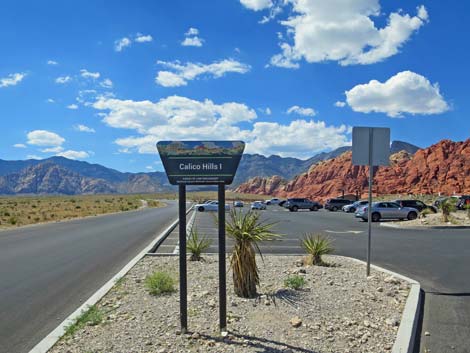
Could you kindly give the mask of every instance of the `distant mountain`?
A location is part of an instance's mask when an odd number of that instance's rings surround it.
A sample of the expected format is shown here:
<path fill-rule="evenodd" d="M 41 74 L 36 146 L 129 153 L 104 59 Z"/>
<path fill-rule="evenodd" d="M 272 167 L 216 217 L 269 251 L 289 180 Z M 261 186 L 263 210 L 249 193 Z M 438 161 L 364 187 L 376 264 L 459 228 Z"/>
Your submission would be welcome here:
<path fill-rule="evenodd" d="M 448 140 L 443 140 L 438 143 L 427 148 L 417 150 L 414 154 L 407 151 L 407 149 L 414 151 L 414 146 L 404 143 L 396 143 L 391 146 L 400 150 L 390 156 L 390 166 L 379 168 L 374 178 L 375 187 L 381 195 L 392 194 L 435 194 L 440 193 L 449 195 L 470 193 L 470 175 L 467 170 L 470 163 L 470 139 L 462 142 L 455 142 Z M 307 173 L 300 174 L 289 180 L 276 176 L 265 178 L 254 178 L 238 187 L 237 192 L 258 194 L 273 195 L 280 197 L 309 197 L 313 199 L 322 200 L 332 197 L 337 197 L 342 192 L 349 194 L 366 194 L 368 185 L 368 168 L 364 166 L 357 166 L 352 164 L 352 153 L 348 151 L 339 156 L 311 166 Z"/>
<path fill-rule="evenodd" d="M 391 154 L 395 154 L 401 151 L 405 151 L 410 154 L 414 155 L 420 148 L 416 146 L 406 142 L 400 141 L 393 141 L 391 145 Z"/>
<path fill-rule="evenodd" d="M 43 160 L 37 160 L 33 159 L 12 161 L 0 160 L 0 194 L 85 194 L 108 193 L 152 193 L 172 191 L 176 188 L 170 185 L 164 172 L 138 173 L 122 172 L 96 164 L 68 159 L 63 157 L 53 157 Z M 309 170 L 311 166 L 323 161 L 335 158 L 352 148 L 345 146 L 332 151 L 318 154 L 306 160 L 294 158 L 275 156 L 266 157 L 258 154 L 243 154 L 238 170 L 231 188 L 235 188 L 255 177 L 270 177 L 277 175 L 284 179 L 290 179 Z M 394 141 L 391 146 L 392 151 L 397 150 L 404 150 L 411 154 L 415 153 L 418 147 L 399 141 Z M 194 187 L 191 189 L 204 189 L 204 187 Z"/>
<path fill-rule="evenodd" d="M 242 158 L 233 183 L 230 187 L 235 188 L 252 178 L 259 177 L 266 177 L 279 176 L 284 179 L 290 179 L 297 175 L 307 172 L 311 166 L 320 162 L 335 158 L 352 149 L 351 146 L 344 146 L 329 152 L 322 152 L 306 160 L 294 158 L 285 158 L 275 155 L 268 157 L 256 154 L 244 154 Z M 411 144 L 400 141 L 393 141 L 391 145 L 391 154 L 404 150 L 412 155 L 420 148 Z"/>
<path fill-rule="evenodd" d="M 148 193 L 163 192 L 173 190 L 164 172 L 140 173 L 125 173 L 96 164 L 72 160 L 62 157 L 53 157 L 43 160 L 9 161 L 0 160 L 0 194 L 86 194 L 109 193 Z"/>

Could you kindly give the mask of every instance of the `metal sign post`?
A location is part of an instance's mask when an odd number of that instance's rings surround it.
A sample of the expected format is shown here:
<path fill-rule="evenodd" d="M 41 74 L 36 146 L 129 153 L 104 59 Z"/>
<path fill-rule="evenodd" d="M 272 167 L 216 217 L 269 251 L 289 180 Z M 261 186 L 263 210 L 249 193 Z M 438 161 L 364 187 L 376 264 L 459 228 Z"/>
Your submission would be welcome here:
<path fill-rule="evenodd" d="M 187 313 L 187 274 L 186 251 L 186 185 L 218 185 L 219 271 L 219 303 L 220 307 L 219 318 L 219 327 L 221 332 L 225 332 L 227 327 L 226 308 L 226 270 L 225 247 L 225 185 L 231 184 L 239 164 L 245 145 L 243 141 L 159 141 L 157 146 L 161 159 L 170 183 L 179 186 L 179 252 L 180 306 L 180 324 L 182 333 L 188 332 Z"/>
<path fill-rule="evenodd" d="M 390 128 L 353 127 L 352 159 L 353 165 L 369 165 L 368 198 L 368 230 L 367 253 L 367 266 L 366 273 L 368 277 L 370 275 L 371 253 L 371 247 L 372 229 L 371 225 L 372 219 L 372 188 L 373 182 L 374 166 L 389 165 L 390 149 Z"/>
<path fill-rule="evenodd" d="M 226 322 L 226 276 L 225 237 L 225 184 L 219 184 L 218 189 L 218 230 L 219 260 L 219 327 L 221 332 L 225 332 L 227 327 Z"/>
<path fill-rule="evenodd" d="M 187 279 L 186 256 L 186 236 L 187 238 L 186 229 L 186 187 L 184 184 L 180 184 L 179 187 L 179 271 L 180 293 L 180 323 L 182 333 L 187 333 Z"/>

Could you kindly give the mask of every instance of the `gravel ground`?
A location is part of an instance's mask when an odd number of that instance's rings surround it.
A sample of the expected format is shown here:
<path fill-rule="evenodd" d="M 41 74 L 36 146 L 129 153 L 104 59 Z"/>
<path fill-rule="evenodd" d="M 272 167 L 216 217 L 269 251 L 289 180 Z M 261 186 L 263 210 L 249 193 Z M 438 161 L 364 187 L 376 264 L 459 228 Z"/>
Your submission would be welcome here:
<path fill-rule="evenodd" d="M 409 290 L 407 283 L 385 274 L 373 270 L 372 276 L 365 279 L 365 266 L 345 258 L 333 256 L 324 257 L 331 267 L 301 267 L 300 257 L 267 255 L 263 262 L 258 258 L 261 275 L 260 297 L 253 299 L 236 298 L 233 291 L 230 270 L 227 276 L 228 308 L 228 334 L 223 336 L 218 333 L 218 291 L 217 257 L 205 256 L 206 262 L 188 262 L 188 322 L 190 333 L 184 334 L 179 333 L 179 293 L 155 297 L 150 295 L 145 288 L 145 276 L 157 270 L 163 270 L 178 278 L 178 257 L 145 257 L 96 305 L 103 314 L 103 321 L 99 325 L 82 327 L 74 335 L 63 338 L 50 352 L 110 353 L 153 352 L 159 353 L 182 352 L 313 352 L 387 352 L 392 348 Z M 284 287 L 284 280 L 293 273 L 305 277 L 306 284 L 302 290 L 289 290 Z"/>

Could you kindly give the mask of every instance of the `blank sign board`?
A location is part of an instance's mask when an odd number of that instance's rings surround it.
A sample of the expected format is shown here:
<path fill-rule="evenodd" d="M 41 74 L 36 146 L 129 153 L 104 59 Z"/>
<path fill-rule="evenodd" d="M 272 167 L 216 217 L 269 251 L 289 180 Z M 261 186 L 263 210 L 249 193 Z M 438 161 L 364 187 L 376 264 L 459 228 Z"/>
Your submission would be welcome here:
<path fill-rule="evenodd" d="M 353 127 L 352 152 L 352 161 L 353 165 L 363 165 L 384 166 L 389 165 L 390 149 L 390 128 Z"/>

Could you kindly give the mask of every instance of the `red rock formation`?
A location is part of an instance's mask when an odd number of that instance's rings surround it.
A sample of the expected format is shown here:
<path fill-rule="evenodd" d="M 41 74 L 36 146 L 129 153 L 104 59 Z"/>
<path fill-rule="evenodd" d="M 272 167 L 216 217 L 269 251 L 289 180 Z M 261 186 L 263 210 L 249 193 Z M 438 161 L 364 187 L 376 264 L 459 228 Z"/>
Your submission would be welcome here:
<path fill-rule="evenodd" d="M 463 142 L 455 142 L 444 140 L 428 148 L 419 150 L 413 156 L 404 151 L 391 155 L 391 167 L 380 167 L 374 177 L 374 193 L 385 194 L 454 194 L 470 194 L 470 139 Z M 368 180 L 368 168 L 361 166 L 353 166 L 351 160 L 351 152 L 346 152 L 340 156 L 311 166 L 308 172 L 297 176 L 290 181 L 286 181 L 277 176 L 269 178 L 255 178 L 239 186 L 238 192 L 272 195 L 283 197 L 307 197 L 322 200 L 331 197 L 336 197 L 343 192 L 347 194 L 367 194 Z"/>

